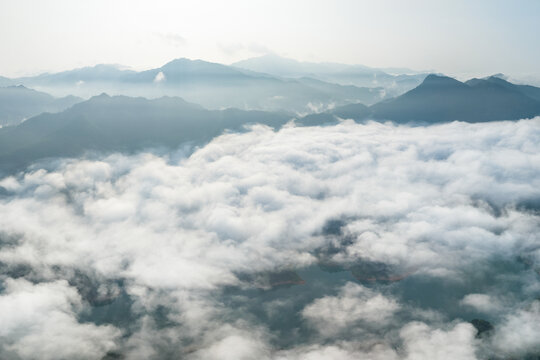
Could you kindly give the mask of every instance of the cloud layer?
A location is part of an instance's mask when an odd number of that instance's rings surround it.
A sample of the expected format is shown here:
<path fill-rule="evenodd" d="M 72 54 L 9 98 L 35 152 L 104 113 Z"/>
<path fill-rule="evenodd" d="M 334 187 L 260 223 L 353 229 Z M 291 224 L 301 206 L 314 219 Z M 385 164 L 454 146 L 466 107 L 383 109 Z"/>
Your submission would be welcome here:
<path fill-rule="evenodd" d="M 256 359 L 442 358 L 451 351 L 454 359 L 473 359 L 486 353 L 496 357 L 538 351 L 540 335 L 538 327 L 518 319 L 537 318 L 538 270 L 540 263 L 540 118 L 530 120 L 476 124 L 455 123 L 426 127 L 410 127 L 376 123 L 358 124 L 348 121 L 330 127 L 286 127 L 277 132 L 259 125 L 242 134 L 224 134 L 186 157 L 179 153 L 144 153 L 131 156 L 116 154 L 105 157 L 54 161 L 0 181 L 0 248 L 2 320 L 0 342 L 5 353 L 14 358 L 74 358 L 97 359 L 113 351 L 131 358 L 165 358 L 169 357 Z M 353 277 L 292 303 L 284 290 L 260 290 L 257 296 L 246 277 L 288 269 L 301 271 L 325 263 L 346 270 L 367 262 L 387 266 L 406 280 L 390 285 L 358 284 Z M 242 312 L 232 303 L 248 303 L 252 295 L 267 299 L 282 291 L 285 297 L 269 300 L 267 304 L 289 310 L 299 337 L 284 348 L 281 330 L 273 328 L 256 310 Z M 435 307 L 407 298 L 405 289 L 423 281 L 433 281 L 463 292 L 451 303 Z M 483 315 L 495 323 L 495 340 L 478 340 L 466 316 Z M 126 309 L 127 315 L 119 320 L 106 312 L 116 306 Z M 510 336 L 517 328 L 524 333 L 519 344 Z M 345 333 L 363 333 L 362 340 L 343 337 Z"/>

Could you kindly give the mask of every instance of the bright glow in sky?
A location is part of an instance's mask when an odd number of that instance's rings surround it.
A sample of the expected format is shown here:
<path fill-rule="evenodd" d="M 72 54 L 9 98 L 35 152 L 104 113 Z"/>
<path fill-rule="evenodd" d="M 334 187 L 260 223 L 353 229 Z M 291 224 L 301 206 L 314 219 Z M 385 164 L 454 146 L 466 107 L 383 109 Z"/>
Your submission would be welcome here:
<path fill-rule="evenodd" d="M 540 75 L 540 1 L 458 0 L 369 1 L 355 0 L 252 0 L 142 1 L 8 0 L 1 0 L 0 5 L 0 76 L 18 76 L 46 71 L 58 71 L 100 63 L 117 63 L 140 69 L 158 67 L 174 58 L 185 57 L 227 63 L 270 52 L 304 61 L 326 61 L 361 64 L 376 67 L 407 67 L 419 70 L 435 70 L 451 75 L 485 75 L 500 72 L 512 75 Z"/>

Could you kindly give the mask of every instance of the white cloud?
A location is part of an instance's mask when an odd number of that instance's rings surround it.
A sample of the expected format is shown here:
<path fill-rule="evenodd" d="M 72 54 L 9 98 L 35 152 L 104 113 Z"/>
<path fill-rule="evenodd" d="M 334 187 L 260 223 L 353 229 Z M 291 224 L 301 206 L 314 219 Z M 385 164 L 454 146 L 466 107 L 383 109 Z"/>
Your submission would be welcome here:
<path fill-rule="evenodd" d="M 232 43 L 228 42 L 228 43 L 221 42 L 216 45 L 222 53 L 228 56 L 237 57 L 240 55 L 247 56 L 251 56 L 265 54 L 270 54 L 274 52 L 267 47 L 259 43 L 252 42 L 248 44 L 236 42 Z"/>
<path fill-rule="evenodd" d="M 503 307 L 499 300 L 489 295 L 485 294 L 468 294 L 461 300 L 460 304 L 464 306 L 468 306 L 482 312 L 488 313 L 500 311 Z"/>
<path fill-rule="evenodd" d="M 186 46 L 188 42 L 186 38 L 176 33 L 160 33 L 156 35 L 164 41 L 175 47 L 182 47 Z"/>
<path fill-rule="evenodd" d="M 472 325 L 467 323 L 460 323 L 456 325 L 448 330 L 438 329 L 433 329 L 421 322 L 413 322 L 404 327 L 400 333 L 405 343 L 404 348 L 406 354 L 405 359 L 409 360 L 444 360 L 448 359 L 461 360 L 472 360 L 477 359 L 475 354 L 476 348 L 475 337 L 476 331 Z"/>
<path fill-rule="evenodd" d="M 116 342 L 121 335 L 120 331 L 111 326 L 97 326 L 93 324 L 82 324 L 77 321 L 77 312 L 81 310 L 82 304 L 76 289 L 69 287 L 65 281 L 59 281 L 34 285 L 25 280 L 15 280 L 7 279 L 5 292 L 0 297 L 0 337 L 5 348 L 16 353 L 23 359 L 101 359 L 107 352 L 116 348 Z"/>
<path fill-rule="evenodd" d="M 157 354 L 162 347 L 183 348 L 188 341 L 196 342 L 196 353 L 210 356 L 227 344 L 239 344 L 246 349 L 271 343 L 249 332 L 266 324 L 232 317 L 228 308 L 215 299 L 224 286 L 241 284 L 236 274 L 306 266 L 317 261 L 314 251 L 332 244 L 338 249 L 328 257 L 345 265 L 366 259 L 391 264 L 417 275 L 440 276 L 467 282 L 461 271 L 492 271 L 480 266 L 495 256 L 514 260 L 516 255 L 531 254 L 532 266 L 538 266 L 540 223 L 536 213 L 519 209 L 521 201 L 540 198 L 540 118 L 525 121 L 478 124 L 453 123 L 422 128 L 373 123 L 362 125 L 347 121 L 333 127 L 286 127 L 277 132 L 258 125 L 246 133 L 223 135 L 184 159 L 168 154 L 109 155 L 95 160 L 63 160 L 49 165 L 50 170 L 37 170 L 0 180 L 8 195 L 0 197 L 0 237 L 9 239 L 9 246 L 0 246 L 0 262 L 6 266 L 28 265 L 43 283 L 30 286 L 60 296 L 59 306 L 65 313 L 52 312 L 67 329 L 74 328 L 75 340 L 105 350 L 113 347 L 110 342 L 101 343 L 101 334 L 113 340 L 117 334 L 114 328 L 77 323 L 76 312 L 65 305 L 78 296 L 67 284 L 55 282 L 61 277 L 56 269 L 76 269 L 95 276 L 100 281 L 122 279 L 138 313 L 137 329 L 122 345 L 127 354 Z M 326 346 L 309 344 L 290 352 L 276 352 L 269 355 L 314 359 L 321 354 L 335 354 L 336 358 L 374 352 L 355 343 L 350 347 L 332 342 L 331 336 L 352 325 L 371 331 L 384 331 L 371 324 L 384 323 L 398 310 L 397 297 L 348 283 L 340 292 L 313 300 L 302 313 L 317 326 L 334 318 Z M 433 330 L 432 325 L 415 324 L 401 332 L 411 355 L 427 349 L 440 357 L 441 338 L 448 335 L 457 359 L 471 358 L 470 325 Z M 21 331 L 6 327 L 10 346 L 32 340 L 35 348 L 42 332 L 33 333 L 21 315 L 10 323 L 22 325 Z M 161 305 L 170 310 L 166 317 L 176 325 L 161 330 L 147 315 Z M 39 292 L 24 291 L 26 297 L 35 301 L 19 302 L 20 314 L 31 313 L 41 302 Z M 321 230 L 332 219 L 344 219 L 343 235 L 324 235 Z M 468 295 L 462 304 L 485 304 L 485 298 Z M 423 321 L 441 322 L 441 318 L 425 311 Z M 386 323 L 390 331 L 398 332 L 403 323 Z M 392 338 L 381 338 L 382 349 L 391 348 Z M 60 331 L 57 344 L 67 343 Z M 501 344 L 511 338 L 501 332 Z M 529 324 L 527 334 L 535 332 L 534 324 Z M 44 319 L 42 330 L 50 325 Z"/>
<path fill-rule="evenodd" d="M 236 360 L 269 359 L 270 352 L 267 344 L 263 341 L 261 339 L 255 338 L 249 334 L 244 333 L 242 334 L 232 334 L 214 343 L 207 348 L 201 350 L 190 356 L 190 359 L 213 360 Z"/>
<path fill-rule="evenodd" d="M 319 332 L 326 334 L 334 335 L 342 331 L 352 332 L 355 326 L 369 326 L 380 327 L 386 325 L 391 319 L 394 313 L 400 309 L 399 304 L 393 299 L 386 297 L 360 285 L 349 282 L 341 288 L 338 296 L 326 296 L 318 299 L 303 309 L 302 314 L 305 318 L 317 328 Z"/>
<path fill-rule="evenodd" d="M 153 81 L 155 83 L 160 83 L 165 81 L 166 79 L 166 77 L 162 71 L 160 71 L 155 77 Z"/>
<path fill-rule="evenodd" d="M 536 300 L 525 308 L 521 308 L 510 312 L 505 318 L 500 326 L 495 327 L 495 334 L 493 340 L 494 347 L 507 356 L 517 356 L 527 354 L 536 354 L 540 352 L 540 300 Z"/>
<path fill-rule="evenodd" d="M 392 349 L 381 344 L 377 344 L 367 349 L 361 349 L 355 348 L 355 344 L 347 343 L 341 343 L 334 345 L 328 345 L 324 346 L 320 345 L 314 345 L 302 347 L 298 347 L 293 349 L 277 352 L 274 358 L 276 360 L 324 360 L 328 359 L 337 360 L 354 360 L 358 359 L 369 360 L 395 360 L 399 359 L 397 353 Z"/>

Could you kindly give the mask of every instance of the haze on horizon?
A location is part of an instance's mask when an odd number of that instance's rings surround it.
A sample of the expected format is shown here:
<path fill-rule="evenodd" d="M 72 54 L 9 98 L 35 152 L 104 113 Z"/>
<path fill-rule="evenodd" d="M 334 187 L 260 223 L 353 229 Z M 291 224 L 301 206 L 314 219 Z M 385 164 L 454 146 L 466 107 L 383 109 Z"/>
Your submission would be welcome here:
<path fill-rule="evenodd" d="M 436 1 L 418 0 L 405 2 L 397 1 L 358 1 L 350 0 L 328 1 L 227 1 L 118 1 L 112 2 L 100 0 L 91 2 L 56 0 L 44 2 L 24 0 L 0 2 L 0 40 L 3 55 L 0 59 L 0 75 L 12 77 L 59 71 L 102 63 L 126 65 L 138 70 L 158 67 L 175 58 L 184 57 L 223 63 L 230 63 L 250 57 L 271 53 L 304 61 L 362 64 L 373 67 L 405 67 L 422 71 L 432 70 L 463 78 L 501 73 L 516 77 L 538 80 L 540 76 L 538 65 L 540 47 L 535 46 L 540 22 L 540 2 L 531 0 L 507 1 Z"/>

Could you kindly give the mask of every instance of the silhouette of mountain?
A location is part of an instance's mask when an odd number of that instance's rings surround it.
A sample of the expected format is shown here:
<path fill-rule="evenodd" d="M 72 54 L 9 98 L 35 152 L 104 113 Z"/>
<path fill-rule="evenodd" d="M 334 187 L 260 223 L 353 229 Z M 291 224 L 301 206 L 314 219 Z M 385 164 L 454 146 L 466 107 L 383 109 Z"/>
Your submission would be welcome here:
<path fill-rule="evenodd" d="M 359 121 L 367 119 L 384 120 L 389 120 L 401 123 L 409 122 L 424 123 L 436 123 L 457 120 L 469 122 L 479 122 L 501 120 L 515 120 L 540 115 L 540 103 L 538 99 L 540 88 L 526 85 L 517 85 L 497 77 L 490 77 L 486 79 L 472 79 L 464 83 L 449 77 L 431 74 L 425 78 L 421 85 L 398 97 L 382 101 L 368 108 L 360 104 L 351 104 L 333 109 L 324 113 L 310 115 L 298 120 L 299 124 L 310 125 L 336 122 L 337 118 L 352 119 Z"/>
<path fill-rule="evenodd" d="M 153 98 L 164 96 L 179 96 L 212 109 L 235 107 L 244 109 L 283 110 L 304 113 L 336 104 L 341 105 L 352 102 L 372 104 L 380 100 L 384 94 L 379 88 L 374 90 L 349 86 L 345 88 L 337 85 L 306 80 L 282 79 L 270 75 L 237 68 L 225 65 L 198 60 L 176 59 L 159 68 L 138 72 L 120 69 L 111 65 L 100 65 L 53 74 L 44 74 L 34 77 L 28 77 L 15 79 L 20 83 L 46 90 L 54 94 L 74 94 L 87 97 L 104 92 L 115 94 Z"/>
<path fill-rule="evenodd" d="M 152 100 L 102 94 L 75 105 L 69 109 L 57 114 L 43 114 L 32 118 L 17 126 L 0 129 L 0 171 L 8 172 L 19 169 L 36 160 L 49 157 L 79 156 L 86 151 L 108 152 L 113 151 L 125 151 L 129 152 L 155 146 L 175 147 L 182 143 L 202 144 L 220 134 L 226 129 L 241 130 L 246 123 L 259 123 L 278 127 L 290 120 L 291 116 L 284 113 L 271 113 L 259 111 L 244 111 L 236 109 L 218 110 L 210 111 L 179 98 L 167 97 Z"/>
<path fill-rule="evenodd" d="M 485 81 L 510 89 L 518 91 L 529 97 L 534 99 L 540 101 L 540 88 L 534 86 L 526 85 L 520 85 L 511 83 L 503 78 L 502 79 L 503 74 L 497 74 L 484 79 L 472 79 L 466 82 L 466 83 L 471 85 L 478 82 Z"/>
<path fill-rule="evenodd" d="M 474 79 L 466 83 L 444 76 L 429 75 L 420 86 L 396 98 L 381 102 L 370 107 L 371 116 L 376 119 L 386 119 L 398 122 L 405 122 L 414 121 L 431 123 L 458 120 L 470 122 L 478 122 L 498 120 L 511 120 L 532 117 L 540 113 L 540 102 L 526 95 L 517 87 L 501 79 L 495 80 L 489 80 Z M 505 85 L 499 82 L 504 81 Z"/>
<path fill-rule="evenodd" d="M 70 96 L 62 98 L 55 98 L 48 94 L 24 87 L 20 85 L 16 86 L 0 87 L 0 125 L 4 126 L 17 124 L 29 117 L 37 115 L 43 112 L 57 112 L 65 109 L 82 100 L 81 98 Z"/>

